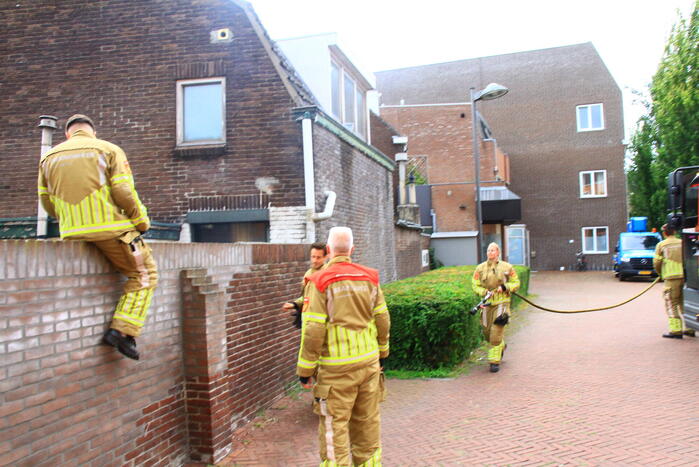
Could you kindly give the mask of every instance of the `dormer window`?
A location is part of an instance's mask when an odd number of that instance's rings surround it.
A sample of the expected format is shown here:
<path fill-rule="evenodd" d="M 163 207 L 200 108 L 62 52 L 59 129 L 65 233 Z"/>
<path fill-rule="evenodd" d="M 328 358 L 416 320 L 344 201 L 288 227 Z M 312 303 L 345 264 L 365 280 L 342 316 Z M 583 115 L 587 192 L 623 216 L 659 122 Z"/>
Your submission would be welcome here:
<path fill-rule="evenodd" d="M 358 86 L 357 81 L 350 75 L 349 70 L 343 69 L 341 65 L 333 61 L 331 64 L 331 87 L 332 115 L 348 129 L 358 135 L 365 140 L 367 135 L 366 102 L 365 90 Z"/>

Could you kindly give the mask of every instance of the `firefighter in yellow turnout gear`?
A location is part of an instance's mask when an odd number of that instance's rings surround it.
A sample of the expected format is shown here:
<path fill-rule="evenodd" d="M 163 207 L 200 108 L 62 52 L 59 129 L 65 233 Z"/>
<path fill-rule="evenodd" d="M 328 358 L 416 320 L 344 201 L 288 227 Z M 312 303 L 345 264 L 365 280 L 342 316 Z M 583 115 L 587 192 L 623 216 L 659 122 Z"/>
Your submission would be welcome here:
<path fill-rule="evenodd" d="M 324 269 L 310 277 L 302 315 L 303 323 L 302 337 L 296 373 L 304 387 L 310 388 L 310 378 L 317 369 L 317 381 L 313 387 L 314 411 L 320 416 L 319 431 L 321 466 L 381 466 L 380 422 L 379 403 L 385 394 L 380 360 L 388 357 L 390 320 L 388 311 L 379 283 L 379 276 L 376 270 L 352 263 L 350 256 L 353 249 L 352 231 L 345 227 L 334 227 L 330 231 L 327 243 L 331 259 Z"/>
<path fill-rule="evenodd" d="M 656 245 L 655 254 L 653 264 L 656 271 L 664 281 L 663 297 L 668 318 L 669 330 L 663 337 L 681 339 L 685 335 L 695 337 L 695 330 L 684 328 L 683 313 L 683 288 L 684 278 L 682 252 L 682 241 L 675 236 L 675 231 L 666 225 L 661 228 L 664 239 Z"/>
<path fill-rule="evenodd" d="M 487 249 L 487 260 L 476 267 L 472 279 L 472 287 L 475 293 L 484 298 L 488 291 L 494 292 L 485 306 L 481 308 L 481 323 L 485 339 L 490 343 L 488 357 L 491 372 L 498 372 L 505 346 L 504 337 L 504 329 L 509 320 L 510 310 L 511 293 L 517 291 L 520 286 L 520 281 L 512 265 L 500 260 L 500 247 L 495 243 L 491 243 Z"/>
<path fill-rule="evenodd" d="M 123 294 L 116 307 L 110 328 L 103 337 L 104 342 L 115 347 L 124 355 L 133 359 L 139 358 L 135 340 L 141 333 L 157 281 L 157 269 L 150 250 L 140 235 L 149 229 L 150 221 L 145 207 L 138 197 L 129 165 L 123 150 L 114 144 L 96 138 L 93 121 L 85 115 L 78 114 L 69 118 L 65 127 L 66 141 L 52 148 L 40 161 L 38 184 L 38 195 L 47 213 L 58 220 L 62 240 L 81 240 L 93 243 L 121 273 L 127 276 Z"/>
<path fill-rule="evenodd" d="M 305 273 L 301 282 L 301 296 L 293 301 L 284 303 L 282 306 L 282 310 L 289 311 L 293 310 L 292 314 L 294 317 L 294 326 L 300 329 L 302 327 L 301 312 L 303 306 L 305 291 L 310 276 L 319 271 L 325 266 L 325 262 L 327 255 L 326 248 L 326 244 L 322 242 L 315 242 L 309 247 L 310 261 L 310 267 Z"/>

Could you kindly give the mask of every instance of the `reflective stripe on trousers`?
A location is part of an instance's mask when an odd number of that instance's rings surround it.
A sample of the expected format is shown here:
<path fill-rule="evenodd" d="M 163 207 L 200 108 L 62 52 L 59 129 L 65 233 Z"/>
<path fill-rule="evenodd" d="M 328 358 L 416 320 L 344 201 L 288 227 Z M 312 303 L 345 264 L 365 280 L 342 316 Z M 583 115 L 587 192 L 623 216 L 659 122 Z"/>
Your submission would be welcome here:
<path fill-rule="evenodd" d="M 121 273 L 125 275 L 128 279 L 124 286 L 124 293 L 117 304 L 112 321 L 111 327 L 124 333 L 135 337 L 139 336 L 146 320 L 148 311 L 158 279 L 157 268 L 150 249 L 136 231 L 130 231 L 120 237 L 102 241 L 92 242 Z"/>

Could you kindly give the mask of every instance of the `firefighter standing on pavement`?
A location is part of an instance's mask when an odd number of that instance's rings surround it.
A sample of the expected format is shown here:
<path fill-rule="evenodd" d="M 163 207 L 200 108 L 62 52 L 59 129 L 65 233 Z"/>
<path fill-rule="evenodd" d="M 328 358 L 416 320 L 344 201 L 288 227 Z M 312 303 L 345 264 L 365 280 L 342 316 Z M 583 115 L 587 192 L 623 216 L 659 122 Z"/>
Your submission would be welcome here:
<path fill-rule="evenodd" d="M 130 168 L 124 152 L 120 147 L 96 137 L 93 121 L 85 115 L 75 114 L 68 119 L 65 126 L 66 141 L 52 148 L 40 161 L 38 184 L 38 195 L 47 213 L 58 220 L 61 239 L 88 241 L 95 245 L 117 269 L 129 278 L 124 286 L 124 293 L 117 304 L 109 330 L 103 335 L 103 342 L 116 348 L 125 356 L 138 360 L 135 338 L 140 335 L 157 281 L 157 269 L 150 250 L 140 235 L 149 229 L 150 223 L 145 206 L 141 202 L 136 192 Z"/>
<path fill-rule="evenodd" d="M 504 329 L 509 320 L 511 294 L 519 289 L 520 281 L 512 265 L 500 260 L 500 247 L 495 243 L 491 243 L 487 249 L 487 260 L 476 267 L 472 280 L 472 287 L 475 293 L 484 298 L 488 291 L 494 292 L 486 306 L 481 307 L 481 323 L 485 338 L 489 342 L 490 346 L 488 357 L 491 372 L 498 372 L 505 346 L 504 339 Z"/>
<path fill-rule="evenodd" d="M 669 326 L 669 332 L 664 334 L 663 337 L 681 339 L 685 335 L 695 337 L 695 330 L 684 328 L 683 313 L 683 290 L 684 277 L 682 259 L 682 241 L 675 236 L 675 231 L 666 224 L 661 228 L 664 239 L 656 245 L 655 254 L 653 264 L 654 268 L 664 281 L 663 295 Z"/>
<path fill-rule="evenodd" d="M 310 247 L 310 267 L 305 273 L 303 277 L 301 287 L 302 293 L 300 297 L 292 302 L 287 302 L 282 305 L 282 310 L 293 310 L 294 322 L 295 327 L 301 328 L 301 311 L 305 294 L 304 291 L 309 277 L 316 272 L 317 272 L 325 265 L 325 261 L 327 257 L 326 248 L 326 244 L 322 242 L 314 242 Z"/>
<path fill-rule="evenodd" d="M 335 227 L 330 230 L 327 245 L 331 259 L 324 269 L 310 277 L 303 312 L 303 331 L 296 373 L 304 387 L 310 387 L 310 378 L 317 369 L 317 380 L 313 386 L 314 412 L 320 416 L 319 431 L 321 466 L 381 466 L 381 457 L 379 404 L 384 394 L 382 367 L 379 360 L 388 357 L 390 320 L 388 311 L 379 283 L 378 271 L 353 263 L 350 258 L 353 248 L 352 230 L 346 227 Z"/>

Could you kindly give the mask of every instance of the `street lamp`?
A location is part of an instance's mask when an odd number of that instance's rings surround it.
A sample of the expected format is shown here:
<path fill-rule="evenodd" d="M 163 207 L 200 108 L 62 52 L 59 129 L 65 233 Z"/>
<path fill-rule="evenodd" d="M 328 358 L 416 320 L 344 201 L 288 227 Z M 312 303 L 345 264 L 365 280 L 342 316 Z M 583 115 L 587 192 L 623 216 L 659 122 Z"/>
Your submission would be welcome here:
<path fill-rule="evenodd" d="M 501 97 L 507 93 L 509 89 L 501 85 L 494 83 L 490 83 L 485 88 L 480 91 L 476 92 L 474 87 L 470 88 L 471 105 L 472 135 L 473 152 L 475 164 L 475 174 L 476 194 L 475 196 L 478 228 L 477 245 L 477 264 L 481 264 L 482 250 L 481 242 L 483 234 L 482 229 L 482 214 L 480 198 L 480 162 L 479 147 L 477 133 L 477 128 L 478 124 L 476 120 L 477 113 L 476 108 L 476 102 L 480 100 L 492 100 Z"/>

